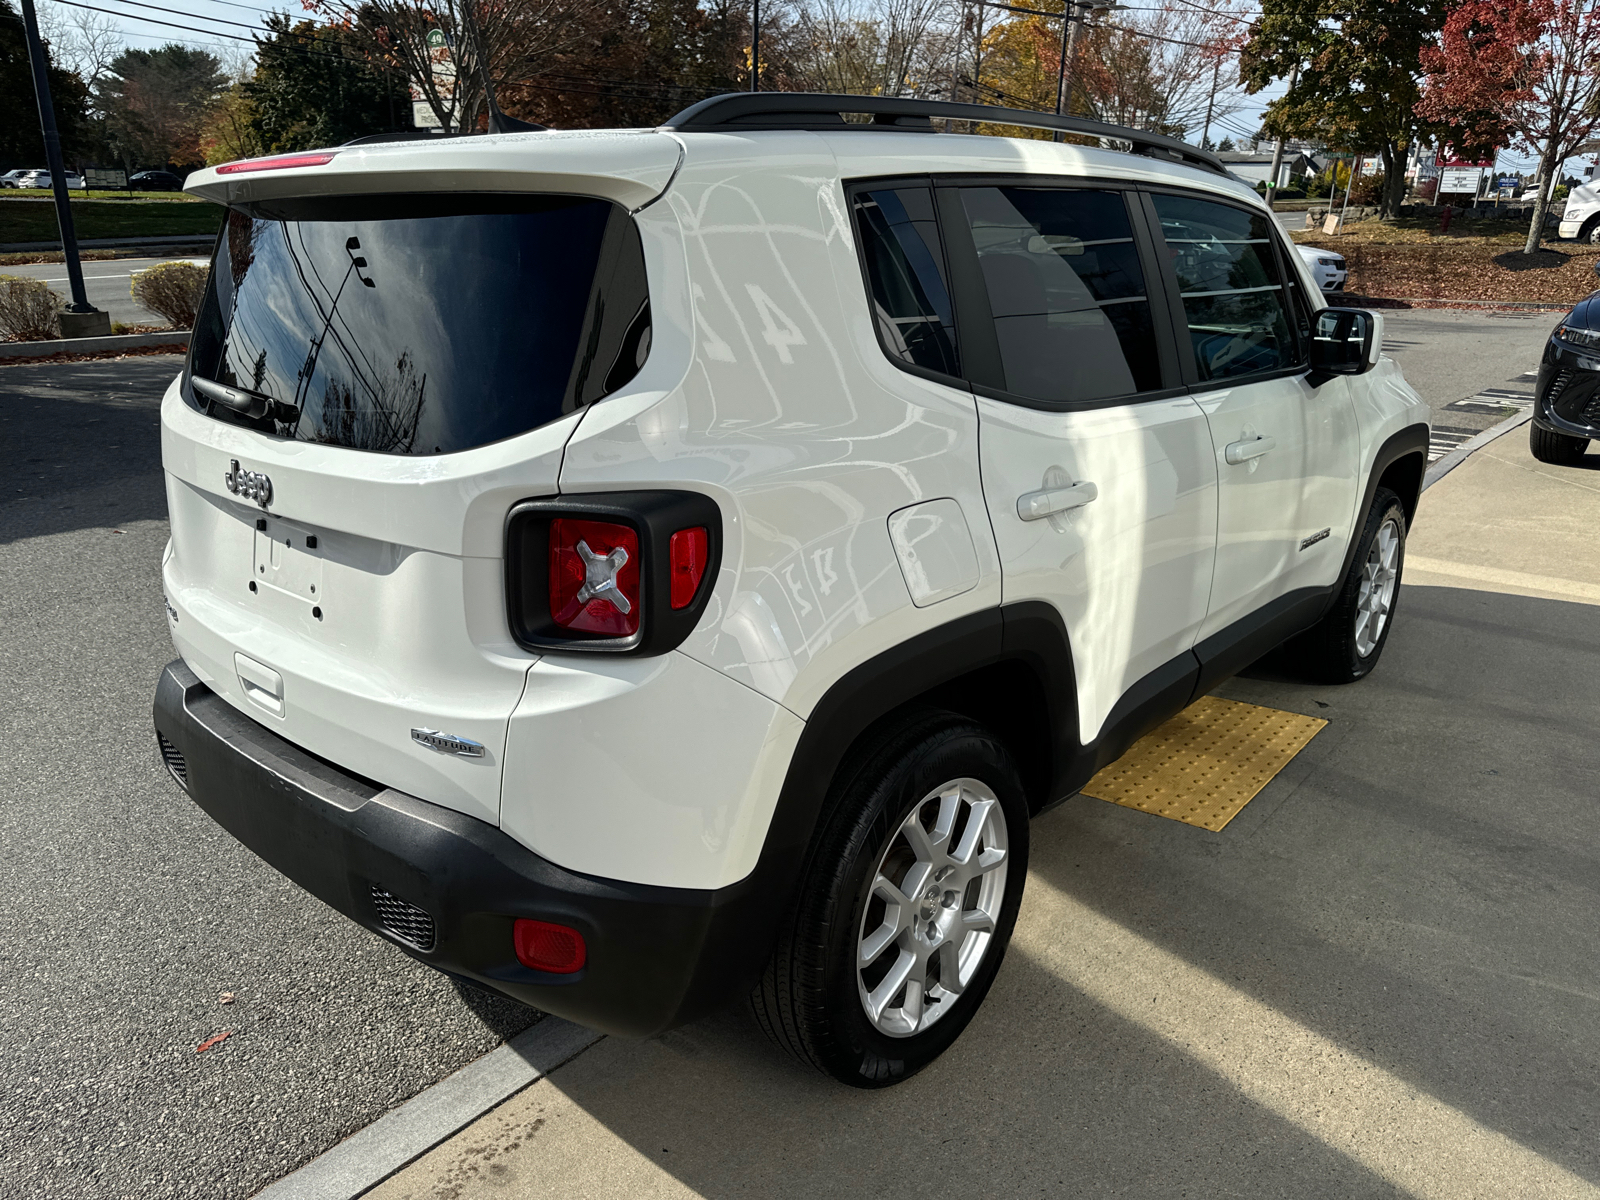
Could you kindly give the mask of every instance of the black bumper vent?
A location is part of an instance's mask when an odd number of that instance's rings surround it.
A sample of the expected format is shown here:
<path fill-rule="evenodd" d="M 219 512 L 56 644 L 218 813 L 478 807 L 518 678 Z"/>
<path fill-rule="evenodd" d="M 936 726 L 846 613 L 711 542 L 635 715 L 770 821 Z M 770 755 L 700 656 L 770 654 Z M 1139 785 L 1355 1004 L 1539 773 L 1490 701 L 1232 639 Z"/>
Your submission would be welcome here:
<path fill-rule="evenodd" d="M 1570 382 L 1574 373 L 1571 369 L 1561 368 L 1552 378 L 1546 396 L 1547 402 L 1553 403 L 1562 393 Z"/>
<path fill-rule="evenodd" d="M 187 768 L 184 756 L 166 737 L 158 733 L 158 740 L 161 756 L 167 768 L 176 781 L 187 790 Z"/>
<path fill-rule="evenodd" d="M 426 911 L 372 884 L 370 892 L 378 922 L 389 932 L 401 940 L 421 951 L 431 951 L 435 941 L 435 928 L 433 919 Z"/>

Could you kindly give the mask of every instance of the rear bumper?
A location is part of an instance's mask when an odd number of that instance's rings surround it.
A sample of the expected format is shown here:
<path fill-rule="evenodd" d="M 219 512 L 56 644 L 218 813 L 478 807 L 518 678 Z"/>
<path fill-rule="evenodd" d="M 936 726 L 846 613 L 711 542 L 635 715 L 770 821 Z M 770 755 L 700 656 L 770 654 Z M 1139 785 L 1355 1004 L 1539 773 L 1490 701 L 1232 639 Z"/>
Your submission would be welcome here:
<path fill-rule="evenodd" d="M 771 929 L 751 880 L 715 891 L 644 886 L 576 874 L 549 863 L 486 822 L 359 778 L 301 750 L 240 713 L 211 692 L 179 659 L 162 671 L 154 703 L 154 722 L 170 769 L 193 800 L 249 849 L 312 894 L 428 965 L 484 984 L 533 1006 L 606 1032 L 645 1037 L 694 1019 L 743 994 L 764 964 L 767 948 L 759 930 Z M 567 924 L 583 933 L 589 954 L 584 968 L 567 976 L 526 969 L 512 953 L 512 924 L 520 916 Z M 388 924 L 377 908 L 383 892 L 404 902 L 399 919 L 393 900 L 385 900 Z"/>

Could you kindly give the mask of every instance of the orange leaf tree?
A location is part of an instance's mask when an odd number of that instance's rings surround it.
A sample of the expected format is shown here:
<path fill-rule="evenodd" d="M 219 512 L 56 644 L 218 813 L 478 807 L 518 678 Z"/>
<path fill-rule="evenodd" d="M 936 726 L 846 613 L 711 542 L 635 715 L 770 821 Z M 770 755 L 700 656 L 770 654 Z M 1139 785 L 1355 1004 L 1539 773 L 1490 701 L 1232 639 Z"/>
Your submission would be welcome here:
<path fill-rule="evenodd" d="M 1543 231 L 1552 174 L 1600 127 L 1600 5 L 1593 0 L 1458 0 L 1450 8 L 1436 44 L 1424 48 L 1420 60 L 1427 79 L 1416 111 L 1427 119 L 1454 124 L 1482 145 L 1511 144 L 1538 157 L 1538 191 L 1524 252 L 1536 252 Z"/>

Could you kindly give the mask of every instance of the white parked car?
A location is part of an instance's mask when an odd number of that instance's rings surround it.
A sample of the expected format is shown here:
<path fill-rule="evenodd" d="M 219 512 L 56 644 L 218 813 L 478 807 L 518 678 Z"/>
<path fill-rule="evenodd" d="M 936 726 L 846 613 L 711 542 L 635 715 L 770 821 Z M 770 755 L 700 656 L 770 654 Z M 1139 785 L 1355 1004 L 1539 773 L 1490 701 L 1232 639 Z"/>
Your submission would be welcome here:
<path fill-rule="evenodd" d="M 1573 188 L 1569 192 L 1558 228 L 1559 236 L 1564 239 L 1578 239 L 1583 241 L 1600 243 L 1600 181 L 1590 181 Z"/>
<path fill-rule="evenodd" d="M 26 178 L 39 173 L 36 169 L 15 169 L 0 175 L 0 188 L 9 188 L 14 189 L 25 186 L 22 181 Z"/>
<path fill-rule="evenodd" d="M 1295 248 L 1305 263 L 1317 285 L 1324 292 L 1343 291 L 1347 281 L 1348 273 L 1345 258 L 1336 252 L 1298 243 Z"/>
<path fill-rule="evenodd" d="M 1427 408 L 1381 353 L 1378 314 L 1322 308 L 1319 289 L 1259 198 L 1208 153 L 1132 128 L 1115 132 L 1134 152 L 933 131 L 930 118 L 1094 131 L 1105 127 L 1036 113 L 898 99 L 743 93 L 702 102 L 655 130 L 547 132 L 367 145 L 225 164 L 189 176 L 188 191 L 229 207 L 187 365 L 161 406 L 171 536 L 161 569 L 176 659 L 160 678 L 153 714 L 162 756 L 191 798 L 273 867 L 421 961 L 604 1031 L 650 1036 L 749 995 L 762 1024 L 800 1059 L 861 1088 L 908 1078 L 959 1036 L 999 971 L 1027 877 L 1030 815 L 1075 791 L 1142 734 L 1281 642 L 1309 676 L 1346 683 L 1366 676 L 1384 650 L 1428 445 Z"/>
<path fill-rule="evenodd" d="M 49 190 L 53 187 L 51 174 L 47 171 L 32 171 L 17 186 L 25 188 Z M 65 172 L 63 178 L 68 189 L 82 189 L 86 186 L 82 176 L 71 172 Z"/>

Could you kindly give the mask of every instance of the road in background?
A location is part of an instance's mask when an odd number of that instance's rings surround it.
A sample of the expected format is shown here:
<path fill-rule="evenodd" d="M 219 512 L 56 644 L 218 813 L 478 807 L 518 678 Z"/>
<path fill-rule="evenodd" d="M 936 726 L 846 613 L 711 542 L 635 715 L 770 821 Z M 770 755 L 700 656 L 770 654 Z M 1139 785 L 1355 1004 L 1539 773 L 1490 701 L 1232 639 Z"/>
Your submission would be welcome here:
<path fill-rule="evenodd" d="M 80 1200 L 108 1197 L 245 1197 L 533 1022 L 533 1009 L 455 985 L 306 894 L 255 858 L 197 808 L 167 775 L 156 752 L 149 710 L 159 670 L 173 657 L 158 570 L 167 530 L 158 436 L 158 402 L 181 360 L 163 357 L 0 368 L 0 673 L 7 701 L 0 709 L 0 844 L 6 851 L 0 899 L 0 1196 Z M 195 1048 L 224 1031 L 232 1036 L 201 1054 Z"/>
<path fill-rule="evenodd" d="M 169 256 L 161 258 L 126 258 L 110 260 L 91 260 L 82 262 L 87 298 L 95 307 L 109 313 L 111 320 L 128 324 L 166 324 L 165 320 L 134 301 L 130 294 L 131 275 L 163 261 L 194 261 L 206 266 L 209 260 L 180 256 Z M 70 299 L 70 291 L 64 263 L 11 266 L 0 268 L 1 273 L 44 280 L 57 292 Z"/>

